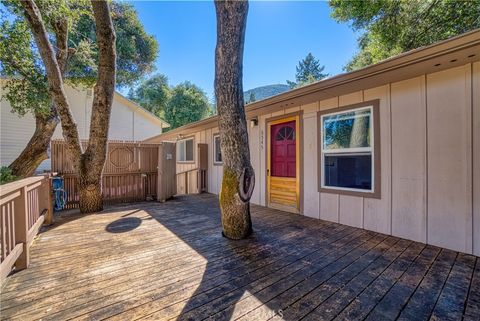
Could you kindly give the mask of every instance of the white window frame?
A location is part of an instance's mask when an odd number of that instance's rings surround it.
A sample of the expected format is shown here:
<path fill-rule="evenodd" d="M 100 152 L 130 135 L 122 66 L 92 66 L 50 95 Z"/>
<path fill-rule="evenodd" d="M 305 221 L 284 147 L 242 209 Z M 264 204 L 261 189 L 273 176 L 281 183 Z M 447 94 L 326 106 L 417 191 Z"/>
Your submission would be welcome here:
<path fill-rule="evenodd" d="M 334 191 L 336 190 L 371 194 L 375 193 L 375 172 L 376 174 L 375 165 L 375 127 L 375 120 L 374 105 L 367 105 L 369 106 L 358 107 L 335 112 L 322 114 L 320 117 L 320 129 L 321 133 L 320 146 L 321 151 L 320 155 L 321 159 L 321 188 Z M 335 115 L 349 113 L 357 111 L 362 111 L 365 110 L 370 110 L 370 129 L 370 147 L 352 148 L 324 149 L 325 131 L 323 126 L 325 117 L 329 117 Z M 331 186 L 325 184 L 326 175 L 325 174 L 325 157 L 329 155 L 330 156 L 367 155 L 371 155 L 371 190 Z"/>
<path fill-rule="evenodd" d="M 194 137 L 190 137 L 188 138 L 182 139 L 177 141 L 177 146 L 176 150 L 177 156 L 177 163 L 194 163 L 195 161 L 195 142 Z M 180 154 L 179 151 L 181 144 L 179 143 L 183 143 L 183 150 L 186 159 L 187 152 L 186 154 L 186 142 L 188 141 L 192 141 L 192 160 L 180 160 L 179 155 Z"/>
<path fill-rule="evenodd" d="M 216 141 L 214 141 L 218 138 L 220 141 L 220 136 L 219 134 L 215 134 L 214 136 L 213 134 L 213 164 L 216 165 L 223 165 L 223 154 L 222 157 L 222 161 L 217 161 L 216 157 L 217 153 L 216 146 Z M 221 151 L 220 152 L 221 154 Z"/>

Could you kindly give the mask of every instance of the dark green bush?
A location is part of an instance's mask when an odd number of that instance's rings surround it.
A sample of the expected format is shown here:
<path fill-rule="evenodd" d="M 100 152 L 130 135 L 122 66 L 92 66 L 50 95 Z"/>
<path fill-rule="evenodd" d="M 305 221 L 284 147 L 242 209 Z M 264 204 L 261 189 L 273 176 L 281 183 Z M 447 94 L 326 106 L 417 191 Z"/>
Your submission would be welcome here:
<path fill-rule="evenodd" d="M 10 168 L 6 166 L 2 166 L 1 168 L 0 166 L 0 185 L 3 184 L 5 184 L 16 180 L 17 178 L 17 177 L 13 175 Z"/>

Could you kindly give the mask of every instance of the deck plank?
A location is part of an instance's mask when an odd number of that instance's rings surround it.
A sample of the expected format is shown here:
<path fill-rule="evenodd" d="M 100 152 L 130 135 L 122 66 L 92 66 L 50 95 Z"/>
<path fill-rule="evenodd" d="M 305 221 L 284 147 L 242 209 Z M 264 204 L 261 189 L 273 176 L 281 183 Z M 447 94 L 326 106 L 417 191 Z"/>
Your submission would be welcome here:
<path fill-rule="evenodd" d="M 474 275 L 471 281 L 471 284 L 467 302 L 464 320 L 469 321 L 479 320 L 478 319 L 480 315 L 480 260 L 477 256 L 476 262 L 476 266 L 474 271 Z"/>
<path fill-rule="evenodd" d="M 455 320 L 460 319 L 463 317 L 467 296 L 471 281 L 476 258 L 473 255 L 459 254 L 450 273 L 431 316 L 431 320 Z"/>
<path fill-rule="evenodd" d="M 254 234 L 246 240 L 232 241 L 221 237 L 220 215 L 215 195 L 204 194 L 180 197 L 165 203 L 148 202 L 110 206 L 102 213 L 82 216 L 61 217 L 54 226 L 40 233 L 31 250 L 31 267 L 9 277 L 0 294 L 0 320 L 174 320 L 329 320 L 333 319 L 354 320 L 368 318 L 372 320 L 426 320 L 455 319 L 477 320 L 480 309 L 480 260 L 476 257 L 339 224 L 305 217 L 255 205 L 251 206 Z"/>

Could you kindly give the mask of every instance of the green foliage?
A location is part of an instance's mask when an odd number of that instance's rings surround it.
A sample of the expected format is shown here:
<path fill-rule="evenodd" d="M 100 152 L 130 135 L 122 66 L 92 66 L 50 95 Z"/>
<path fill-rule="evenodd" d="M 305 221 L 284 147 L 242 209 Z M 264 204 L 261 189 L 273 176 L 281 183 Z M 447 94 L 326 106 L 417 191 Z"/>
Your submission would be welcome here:
<path fill-rule="evenodd" d="M 116 33 L 117 69 L 117 86 L 121 86 L 132 85 L 154 69 L 154 63 L 158 54 L 158 45 L 154 37 L 146 33 L 141 23 L 133 6 L 125 2 L 111 2 L 111 9 L 112 19 Z M 78 21 L 75 29 L 70 36 L 70 41 L 73 45 L 75 49 L 75 54 L 70 61 L 66 77 L 74 79 L 91 79 L 95 80 L 97 77 L 97 69 L 98 49 L 96 44 L 95 25 L 91 15 L 82 15 Z"/>
<path fill-rule="evenodd" d="M 205 93 L 197 86 L 189 82 L 184 82 L 173 88 L 171 93 L 171 97 L 166 106 L 165 115 L 165 120 L 171 125 L 171 129 L 199 120 L 212 115 L 212 108 Z"/>
<path fill-rule="evenodd" d="M 213 109 L 204 91 L 197 86 L 187 81 L 174 87 L 169 87 L 167 77 L 161 74 L 157 74 L 148 79 L 144 80 L 136 89 L 130 91 L 129 98 L 138 103 L 143 107 L 158 116 L 166 120 L 172 126 L 168 129 L 173 129 L 191 122 L 197 121 L 209 116 L 213 115 Z"/>
<path fill-rule="evenodd" d="M 43 74 L 43 68 L 41 60 L 37 52 L 31 50 L 33 41 L 32 37 L 27 25 L 24 21 L 17 20 L 11 23 L 7 19 L 0 24 L 0 64 L 2 76 L 14 76 L 15 78 L 6 81 L 3 85 L 5 92 L 4 96 L 11 104 L 13 110 L 22 116 L 26 114 L 31 106 L 35 106 L 36 110 L 41 113 L 48 113 L 50 105 L 50 98 L 45 77 Z"/>
<path fill-rule="evenodd" d="M 9 79 L 4 84 L 4 96 L 10 103 L 14 111 L 22 115 L 30 111 L 37 113 L 48 113 L 51 102 L 44 68 L 32 36 L 24 17 L 18 0 L 3 0 L 2 3 L 8 11 L 9 20 L 5 12 L 0 25 L 0 75 Z M 93 86 L 97 78 L 98 50 L 96 42 L 95 25 L 92 15 L 90 1 L 84 0 L 73 1 L 59 0 L 36 0 L 55 49 L 55 33 L 58 25 L 66 23 L 68 27 L 68 58 L 65 74 L 65 81 L 75 86 Z M 158 51 L 158 45 L 153 37 L 145 32 L 134 9 L 130 4 L 123 2 L 111 2 L 112 18 L 116 33 L 117 63 L 117 86 L 131 85 L 153 70 Z"/>
<path fill-rule="evenodd" d="M 300 87 L 305 85 L 311 83 L 318 81 L 327 77 L 329 75 L 323 73 L 325 66 L 320 65 L 320 63 L 310 52 L 304 59 L 300 61 L 296 68 L 296 82 L 288 81 L 287 79 L 287 84 L 292 88 Z"/>
<path fill-rule="evenodd" d="M 17 178 L 17 177 L 13 175 L 11 170 L 10 168 L 6 166 L 2 166 L 1 168 L 0 166 L 0 185 L 3 184 L 5 184 L 16 180 Z"/>
<path fill-rule="evenodd" d="M 330 5 L 333 9 L 332 17 L 340 22 L 349 22 L 354 30 L 363 30 L 364 32 L 359 41 L 360 50 L 346 66 L 345 70 L 349 71 L 361 68 L 406 51 L 431 44 L 480 27 L 480 0 L 335 0 L 330 0 Z"/>
<path fill-rule="evenodd" d="M 165 118 L 165 113 L 166 107 L 171 96 L 171 90 L 168 84 L 168 80 L 166 76 L 161 74 L 157 74 L 141 82 L 139 86 L 135 89 L 131 90 L 129 94 L 129 98 L 138 103 L 143 107 L 159 117 Z"/>

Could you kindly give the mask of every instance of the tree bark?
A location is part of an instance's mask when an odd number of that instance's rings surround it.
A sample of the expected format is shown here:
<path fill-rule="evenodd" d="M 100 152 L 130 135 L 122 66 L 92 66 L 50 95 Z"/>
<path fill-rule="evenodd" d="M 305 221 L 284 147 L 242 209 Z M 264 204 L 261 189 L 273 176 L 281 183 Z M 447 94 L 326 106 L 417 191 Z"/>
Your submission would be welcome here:
<path fill-rule="evenodd" d="M 52 136 L 59 121 L 55 108 L 54 109 L 53 105 L 49 115 L 45 116 L 37 113 L 35 117 L 36 124 L 35 131 L 27 145 L 21 153 L 9 166 L 12 171 L 12 174 L 20 178 L 28 177 L 33 175 L 38 167 L 44 160 L 49 158 L 48 150 Z"/>
<path fill-rule="evenodd" d="M 219 125 L 223 163 L 223 175 L 222 188 L 220 194 L 220 201 L 223 235 L 232 239 L 240 239 L 245 238 L 252 233 L 252 226 L 250 214 L 250 201 L 255 182 L 255 176 L 250 161 L 250 157 L 247 128 L 244 105 L 242 78 L 244 42 L 248 7 L 248 1 L 215 1 L 217 21 L 217 42 L 215 56 L 215 92 L 219 118 Z"/>
<path fill-rule="evenodd" d="M 109 124 L 115 86 L 116 70 L 116 59 L 115 34 L 107 1 L 100 1 L 92 0 L 92 4 L 96 28 L 96 32 L 97 44 L 99 48 L 99 63 L 98 78 L 94 89 L 88 146 L 85 152 L 80 159 L 80 183 L 79 187 L 80 191 L 80 210 L 83 212 L 93 212 L 103 210 L 102 195 L 102 172 L 106 158 Z"/>
<path fill-rule="evenodd" d="M 38 8 L 33 0 L 26 0 L 21 2 L 25 12 L 25 15 L 28 21 L 35 39 L 39 52 L 45 66 L 49 90 L 61 120 L 63 135 L 66 141 L 68 150 L 72 159 L 79 160 L 82 153 L 77 127 L 70 110 L 66 95 L 64 89 L 64 84 L 59 65 L 52 46 L 49 39 L 45 26 Z M 79 166 L 75 166 L 77 170 Z"/>
<path fill-rule="evenodd" d="M 34 114 L 36 127 L 35 131 L 27 145 L 21 153 L 9 166 L 13 175 L 20 178 L 24 178 L 33 175 L 40 164 L 45 160 L 49 158 L 48 151 L 51 139 L 59 122 L 58 114 L 55 106 L 52 102 L 48 116 L 37 112 Z M 57 51 L 56 56 L 62 78 L 63 78 L 68 60 L 68 21 L 64 19 L 53 23 L 53 27 L 56 40 Z"/>
<path fill-rule="evenodd" d="M 79 173 L 80 209 L 82 213 L 101 211 L 103 207 L 101 193 L 102 189 L 101 178 L 106 155 L 110 114 L 115 85 L 115 62 L 116 58 L 115 45 L 115 34 L 107 1 L 98 1 L 92 0 L 92 5 L 96 28 L 97 43 L 99 48 L 99 62 L 98 79 L 95 87 L 93 100 L 89 142 L 86 150 L 83 154 L 77 128 L 71 113 L 64 89 L 64 85 L 61 70 L 61 64 L 55 55 L 38 8 L 33 0 L 24 0 L 22 4 L 41 56 L 44 63 L 50 92 L 60 118 L 64 136 L 69 154 L 73 161 L 75 169 Z M 67 38 L 60 40 L 66 42 Z"/>

